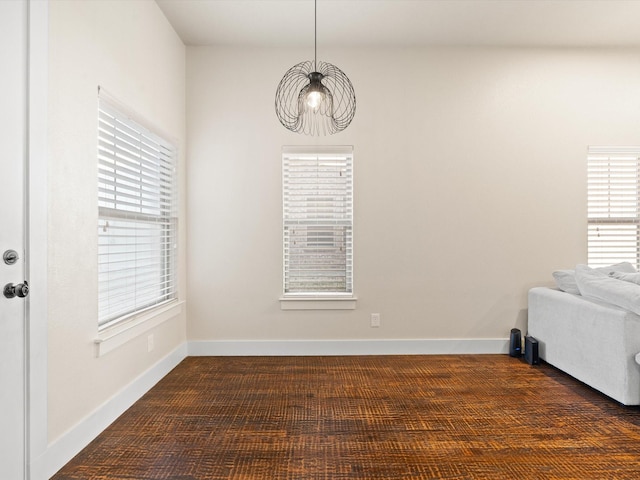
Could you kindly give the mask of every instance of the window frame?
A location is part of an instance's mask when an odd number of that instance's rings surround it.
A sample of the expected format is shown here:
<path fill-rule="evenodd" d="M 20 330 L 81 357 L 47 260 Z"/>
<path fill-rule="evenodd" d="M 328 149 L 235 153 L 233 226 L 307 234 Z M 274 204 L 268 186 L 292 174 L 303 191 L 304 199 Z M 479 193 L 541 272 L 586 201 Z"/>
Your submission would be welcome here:
<path fill-rule="evenodd" d="M 101 332 L 129 321 L 148 317 L 157 311 L 161 313 L 178 300 L 178 211 L 177 198 L 178 153 L 175 145 L 118 102 L 101 93 L 98 98 L 98 146 L 97 150 L 98 192 L 98 331 Z M 118 263 L 127 264 L 131 273 L 127 280 L 109 279 L 123 273 L 113 266 Z M 127 297 L 124 308 L 116 308 L 116 293 L 119 288 L 121 297 Z M 146 273 L 152 280 L 147 281 L 143 278 Z M 119 227 L 120 236 L 115 234 Z"/>
<path fill-rule="evenodd" d="M 292 309 L 355 309 L 353 263 L 353 245 L 354 229 L 353 146 L 283 146 L 282 151 L 282 209 L 283 258 L 281 308 L 285 310 Z M 322 259 L 324 253 L 313 251 L 319 248 L 328 253 L 330 258 L 325 258 L 322 265 L 331 271 L 325 278 L 334 278 L 323 284 L 317 280 L 318 271 L 305 269 L 300 258 L 310 254 L 317 260 Z M 303 242 L 302 252 L 296 255 L 292 253 L 292 241 L 296 228 L 304 231 L 298 233 L 298 240 L 306 238 Z M 328 196 L 326 188 L 321 197 L 315 196 L 319 185 L 325 186 L 329 185 L 333 191 Z M 291 274 L 296 266 L 300 280 L 296 285 Z M 309 284 L 320 285 L 319 289 L 302 287 Z M 314 184 L 309 182 L 315 174 L 318 182 Z M 332 284 L 339 286 L 335 290 L 328 287 Z M 335 279 L 344 274 L 344 281 Z M 339 177 L 334 176 L 339 167 Z M 335 249 L 340 249 L 337 257 Z M 301 199 L 306 194 L 306 200 Z"/>
<path fill-rule="evenodd" d="M 587 158 L 587 221 L 588 225 L 587 240 L 587 263 L 594 268 L 622 262 L 631 262 L 637 269 L 640 265 L 640 146 L 589 146 Z"/>

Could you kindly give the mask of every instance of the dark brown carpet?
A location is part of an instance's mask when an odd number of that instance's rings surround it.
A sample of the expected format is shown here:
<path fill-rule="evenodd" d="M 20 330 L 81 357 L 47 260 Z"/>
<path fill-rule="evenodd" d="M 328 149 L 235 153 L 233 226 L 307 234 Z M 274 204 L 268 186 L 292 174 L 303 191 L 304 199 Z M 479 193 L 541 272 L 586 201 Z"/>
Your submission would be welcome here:
<path fill-rule="evenodd" d="M 56 475 L 54 480 L 151 479 L 327 479 L 640 479 L 640 408 L 622 406 L 548 365 L 532 366 L 505 355 L 459 356 L 422 356 L 280 357 L 193 357 L 185 360 Z"/>

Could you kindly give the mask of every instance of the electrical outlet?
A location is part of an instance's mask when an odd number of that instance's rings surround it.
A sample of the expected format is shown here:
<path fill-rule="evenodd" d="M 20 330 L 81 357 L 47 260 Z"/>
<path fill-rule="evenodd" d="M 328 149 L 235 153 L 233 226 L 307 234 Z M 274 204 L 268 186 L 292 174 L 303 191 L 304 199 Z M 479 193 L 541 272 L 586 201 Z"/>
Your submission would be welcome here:
<path fill-rule="evenodd" d="M 380 327 L 381 323 L 381 318 L 379 313 L 372 313 L 371 316 L 371 326 L 372 328 L 376 328 Z"/>
<path fill-rule="evenodd" d="M 147 340 L 148 340 L 147 344 L 148 350 L 148 352 L 151 352 L 154 348 L 154 336 L 153 334 L 149 334 Z"/>

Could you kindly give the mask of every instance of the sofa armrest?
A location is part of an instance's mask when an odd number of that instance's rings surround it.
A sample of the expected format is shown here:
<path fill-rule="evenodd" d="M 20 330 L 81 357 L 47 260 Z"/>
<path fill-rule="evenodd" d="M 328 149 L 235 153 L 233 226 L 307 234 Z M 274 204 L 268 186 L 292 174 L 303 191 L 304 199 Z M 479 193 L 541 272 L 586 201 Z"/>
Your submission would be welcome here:
<path fill-rule="evenodd" d="M 640 405 L 640 366 L 636 361 L 636 357 L 640 351 L 640 316 L 613 305 L 576 295 L 544 287 L 538 287 L 529 290 L 529 306 L 528 333 L 538 340 L 540 358 L 587 384 L 626 405 Z"/>

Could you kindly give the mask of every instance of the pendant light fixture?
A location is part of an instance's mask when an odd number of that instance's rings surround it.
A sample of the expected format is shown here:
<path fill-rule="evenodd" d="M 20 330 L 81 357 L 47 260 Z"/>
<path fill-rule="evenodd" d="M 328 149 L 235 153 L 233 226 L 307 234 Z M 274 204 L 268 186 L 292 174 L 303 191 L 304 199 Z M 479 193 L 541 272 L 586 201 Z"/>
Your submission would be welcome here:
<path fill-rule="evenodd" d="M 294 66 L 285 73 L 277 88 L 275 100 L 276 113 L 283 126 L 294 132 L 309 135 L 318 135 L 333 134 L 344 130 L 351 122 L 355 114 L 356 102 L 354 89 L 348 77 L 337 67 L 329 63 L 317 61 L 317 0 L 314 0 L 314 61 L 304 61 Z"/>

